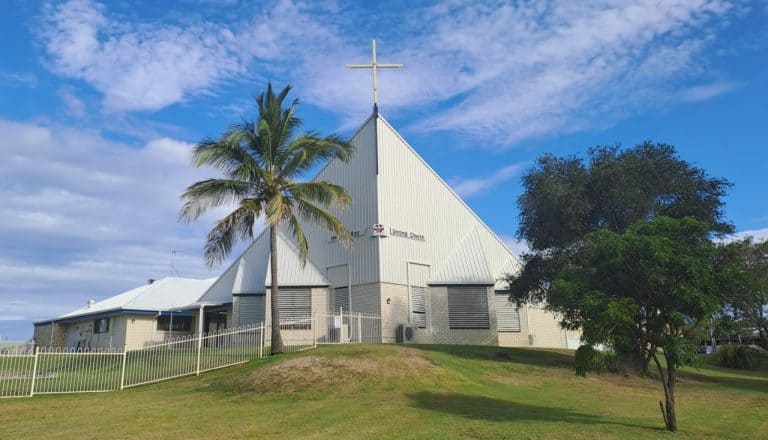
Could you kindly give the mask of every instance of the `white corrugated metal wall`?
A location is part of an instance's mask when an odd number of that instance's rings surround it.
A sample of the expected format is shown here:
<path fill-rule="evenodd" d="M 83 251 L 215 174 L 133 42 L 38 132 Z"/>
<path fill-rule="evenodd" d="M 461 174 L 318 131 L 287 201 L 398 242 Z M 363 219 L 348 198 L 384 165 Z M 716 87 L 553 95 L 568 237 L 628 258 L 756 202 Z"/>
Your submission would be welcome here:
<path fill-rule="evenodd" d="M 381 209 L 380 220 L 385 226 L 424 235 L 424 241 L 394 236 L 381 239 L 382 282 L 406 284 L 406 271 L 405 260 L 420 261 L 434 266 L 440 264 L 463 239 L 476 227 L 488 261 L 488 265 L 494 277 L 504 264 L 515 257 L 474 213 L 397 133 L 383 118 L 379 118 L 378 129 L 381 174 L 379 181 L 379 192 Z"/>
<path fill-rule="evenodd" d="M 303 226 L 309 241 L 309 257 L 318 266 L 321 271 L 329 267 L 349 263 L 352 285 L 378 282 L 379 276 L 378 244 L 376 239 L 371 237 L 371 226 L 377 222 L 378 213 L 376 191 L 376 119 L 371 117 L 350 140 L 356 151 L 355 155 L 349 163 L 343 163 L 337 160 L 332 161 L 315 177 L 315 181 L 330 181 L 343 187 L 349 192 L 353 200 L 353 205 L 342 211 L 332 211 L 349 229 L 358 235 L 353 246 L 347 248 L 333 241 L 330 233 L 321 226 L 307 221 Z"/>

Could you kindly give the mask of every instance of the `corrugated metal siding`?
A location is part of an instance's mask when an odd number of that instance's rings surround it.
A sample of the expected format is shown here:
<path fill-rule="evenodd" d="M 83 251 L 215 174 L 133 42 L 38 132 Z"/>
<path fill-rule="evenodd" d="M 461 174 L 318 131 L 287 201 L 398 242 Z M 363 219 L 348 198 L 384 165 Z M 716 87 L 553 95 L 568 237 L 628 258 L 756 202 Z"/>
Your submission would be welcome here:
<path fill-rule="evenodd" d="M 490 230 L 423 160 L 395 131 L 381 116 L 378 125 L 380 164 L 379 195 L 381 199 L 380 222 L 385 226 L 425 235 L 425 240 L 421 241 L 392 236 L 379 240 L 381 248 L 382 282 L 406 284 L 406 261 L 420 261 L 437 268 L 469 232 L 475 227 L 487 259 L 487 265 L 494 279 L 499 276 L 498 271 L 509 259 L 515 257 Z"/>
<path fill-rule="evenodd" d="M 481 244 L 477 228 L 473 228 L 447 257 L 437 271 L 437 273 L 429 280 L 429 284 L 493 284 L 495 281 L 489 270 L 484 250 Z"/>
<path fill-rule="evenodd" d="M 351 303 L 350 308 L 353 313 L 361 312 L 362 313 L 375 314 L 377 315 L 381 313 L 381 296 L 379 286 L 379 284 L 367 284 L 365 285 L 356 285 L 352 286 L 351 299 Z"/>
<path fill-rule="evenodd" d="M 487 293 L 487 288 L 483 286 L 447 286 L 449 321 L 449 327 L 452 329 L 486 329 L 490 328 L 490 320 Z"/>
<path fill-rule="evenodd" d="M 521 332 L 520 314 L 516 302 L 509 300 L 509 292 L 495 292 L 495 304 L 497 319 L 497 327 L 498 331 L 502 331 Z"/>
<path fill-rule="evenodd" d="M 202 296 L 199 300 L 200 302 L 225 303 L 231 300 L 235 282 L 239 267 L 239 262 L 235 261 L 214 283 Z"/>
<path fill-rule="evenodd" d="M 293 239 L 288 237 L 283 231 L 278 233 L 277 249 L 278 261 L 278 270 L 279 286 L 325 286 L 329 284 L 328 280 L 309 258 L 308 258 L 303 266 L 300 258 L 298 249 L 293 242 Z M 265 278 L 265 284 L 268 288 L 271 284 L 271 264 L 268 260 Z"/>
<path fill-rule="evenodd" d="M 263 232 L 239 259 L 237 272 L 234 283 L 232 293 L 263 293 L 270 284 L 270 267 L 269 232 Z M 303 268 L 297 250 L 289 238 L 285 236 L 283 232 L 278 232 L 277 249 L 279 286 L 323 286 L 328 284 L 327 280 L 309 258 Z"/>
<path fill-rule="evenodd" d="M 363 284 L 376 282 L 379 276 L 378 239 L 371 237 L 371 226 L 378 222 L 376 163 L 376 119 L 371 117 L 351 139 L 351 143 L 356 149 L 356 153 L 348 164 L 335 160 L 330 163 L 315 177 L 314 181 L 330 181 L 345 188 L 353 199 L 352 205 L 341 211 L 331 210 L 345 225 L 350 230 L 359 234 L 352 248 L 347 248 L 331 240 L 331 234 L 321 226 L 308 222 L 302 223 L 309 242 L 309 257 L 320 268 L 344 264 L 350 264 L 352 276 L 352 284 Z"/>
<path fill-rule="evenodd" d="M 238 305 L 238 325 L 257 324 L 261 323 L 265 321 L 265 309 L 266 295 L 245 295 L 237 297 Z"/>
<path fill-rule="evenodd" d="M 261 234 L 242 256 L 236 264 L 238 267 L 232 292 L 233 294 L 261 293 L 265 293 L 265 281 L 267 274 L 267 267 L 269 258 L 269 234 L 266 232 Z"/>

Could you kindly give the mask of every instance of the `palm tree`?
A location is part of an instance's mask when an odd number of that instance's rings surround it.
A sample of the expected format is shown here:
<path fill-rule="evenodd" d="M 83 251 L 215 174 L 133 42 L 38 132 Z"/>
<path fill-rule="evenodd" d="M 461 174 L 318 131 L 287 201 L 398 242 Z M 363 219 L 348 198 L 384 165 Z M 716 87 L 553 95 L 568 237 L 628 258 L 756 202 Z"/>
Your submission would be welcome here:
<path fill-rule="evenodd" d="M 298 103 L 296 99 L 284 107 L 284 101 L 292 87 L 287 86 L 276 95 L 270 82 L 265 93 L 256 97 L 258 116 L 255 121 L 247 120 L 234 124 L 216 139 L 205 139 L 193 149 L 193 166 L 198 167 L 209 166 L 219 170 L 224 177 L 203 180 L 189 186 L 181 197 L 184 203 L 179 216 L 180 221 L 192 222 L 209 210 L 220 206 L 237 205 L 236 209 L 218 221 L 208 235 L 203 251 L 208 267 L 216 267 L 228 256 L 237 240 L 252 240 L 255 221 L 262 216 L 270 233 L 272 354 L 283 352 L 279 321 L 277 229 L 284 224 L 295 238 L 302 263 L 306 262 L 308 243 L 299 219 L 318 223 L 336 235 L 342 243 L 351 243 L 351 235 L 339 219 L 324 209 L 331 207 L 343 207 L 351 203 L 351 198 L 344 188 L 326 181 L 300 181 L 308 172 L 333 159 L 349 161 L 354 151 L 352 146 L 335 134 L 321 138 L 316 132 L 297 133 L 302 122 L 295 114 Z"/>

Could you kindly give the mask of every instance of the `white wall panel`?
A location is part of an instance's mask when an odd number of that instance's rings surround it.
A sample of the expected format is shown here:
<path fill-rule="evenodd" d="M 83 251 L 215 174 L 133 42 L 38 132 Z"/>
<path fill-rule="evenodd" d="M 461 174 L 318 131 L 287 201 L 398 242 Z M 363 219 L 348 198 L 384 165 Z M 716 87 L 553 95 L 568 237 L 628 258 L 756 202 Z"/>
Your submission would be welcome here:
<path fill-rule="evenodd" d="M 381 252 L 382 282 L 406 284 L 406 261 L 417 261 L 437 267 L 475 227 L 488 259 L 488 266 L 494 277 L 498 276 L 497 271 L 513 256 L 504 245 L 453 191 L 395 131 L 387 122 L 380 117 L 378 127 L 381 175 L 379 181 L 379 191 L 381 210 L 379 218 L 385 227 L 424 235 L 423 241 L 391 235 L 380 239 Z"/>
<path fill-rule="evenodd" d="M 349 264 L 353 284 L 362 284 L 375 282 L 378 278 L 378 248 L 377 239 L 371 237 L 371 226 L 377 222 L 376 173 L 376 118 L 370 118 L 351 139 L 351 143 L 356 149 L 355 155 L 348 164 L 335 160 L 330 163 L 315 177 L 314 181 L 329 181 L 345 188 L 352 198 L 352 205 L 343 210 L 331 210 L 345 225 L 348 229 L 358 234 L 352 247 L 345 247 L 331 239 L 331 234 L 321 226 L 307 222 L 303 224 L 309 243 L 309 257 L 321 269 L 342 264 Z"/>

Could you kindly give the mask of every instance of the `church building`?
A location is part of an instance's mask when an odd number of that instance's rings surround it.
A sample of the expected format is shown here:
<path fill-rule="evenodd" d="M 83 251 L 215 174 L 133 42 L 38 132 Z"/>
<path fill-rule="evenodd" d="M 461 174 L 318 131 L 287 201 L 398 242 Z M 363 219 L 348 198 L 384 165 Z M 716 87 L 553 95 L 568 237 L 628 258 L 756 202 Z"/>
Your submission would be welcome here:
<path fill-rule="evenodd" d="M 280 230 L 277 241 L 281 320 L 321 313 L 361 313 L 381 316 L 381 342 L 403 341 L 403 330 L 409 328 L 409 338 L 418 343 L 481 344 L 513 346 L 576 347 L 579 334 L 561 330 L 555 317 L 536 306 L 517 307 L 508 297 L 502 277 L 519 269 L 520 261 L 494 233 L 375 109 L 372 114 L 350 139 L 357 152 L 349 163 L 332 160 L 313 180 L 331 182 L 345 188 L 354 200 L 348 208 L 333 213 L 343 222 L 354 237 L 354 244 L 346 247 L 321 226 L 307 222 L 302 225 L 309 242 L 309 252 L 306 264 L 302 266 L 297 249 L 288 231 Z M 234 326 L 269 321 L 270 258 L 268 229 L 260 235 L 211 286 L 196 304 L 227 313 Z"/>
<path fill-rule="evenodd" d="M 292 340 L 305 338 L 344 341 L 345 319 L 364 315 L 377 317 L 376 342 L 403 342 L 577 348 L 580 333 L 561 330 L 557 318 L 534 304 L 519 308 L 509 300 L 503 277 L 520 269 L 520 261 L 493 232 L 377 111 L 377 68 L 399 68 L 401 64 L 376 64 L 376 41 L 372 42 L 372 64 L 353 64 L 346 67 L 372 69 L 374 112 L 353 135 L 350 141 L 357 151 L 349 163 L 333 159 L 315 176 L 314 181 L 327 181 L 344 187 L 353 199 L 350 207 L 332 213 L 343 222 L 355 240 L 351 246 L 344 245 L 320 225 L 304 222 L 302 226 L 309 242 L 309 253 L 304 265 L 288 230 L 279 230 L 277 240 L 280 321 L 301 322 L 284 329 L 283 337 Z M 270 326 L 270 232 L 266 230 L 200 295 L 193 296 L 198 300 L 157 315 L 155 327 L 150 323 L 153 335 L 162 334 L 161 321 L 177 314 L 176 323 L 193 322 L 198 332 L 211 332 L 234 326 L 265 323 Z M 76 320 L 99 318 L 88 308 L 36 325 L 36 340 L 53 340 Z M 151 296 L 175 298 L 182 294 L 172 287 Z M 107 301 L 94 305 L 100 310 L 109 305 L 109 313 L 126 311 Z M 316 317 L 339 317 L 320 330 Z M 134 332 L 126 330 L 120 340 L 130 340 Z M 113 298 L 128 297 L 138 289 Z M 147 337 L 136 336 L 137 344 Z M 101 325 L 96 320 L 89 328 Z"/>

